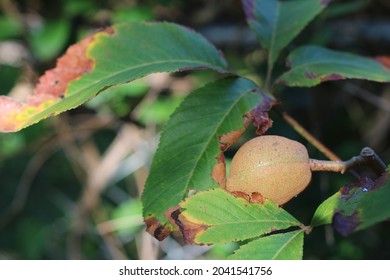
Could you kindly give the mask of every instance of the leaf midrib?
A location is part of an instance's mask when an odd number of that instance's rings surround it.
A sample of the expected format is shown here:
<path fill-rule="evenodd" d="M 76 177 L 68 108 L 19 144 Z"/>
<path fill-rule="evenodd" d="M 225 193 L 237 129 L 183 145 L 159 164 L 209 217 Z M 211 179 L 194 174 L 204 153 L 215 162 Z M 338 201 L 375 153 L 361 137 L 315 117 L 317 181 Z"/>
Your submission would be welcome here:
<path fill-rule="evenodd" d="M 208 67 L 211 69 L 226 70 L 218 66 L 212 66 L 212 64 L 206 62 L 186 59 L 180 60 L 162 60 L 145 63 L 124 69 L 125 70 L 118 71 L 113 73 L 110 71 L 111 75 L 107 76 L 102 80 L 97 81 L 89 84 L 85 87 L 81 88 L 70 95 L 72 96 L 81 92 L 104 81 L 111 79 L 114 77 L 122 75 L 122 74 L 133 70 L 147 67 L 153 65 L 159 65 L 167 63 L 190 63 L 194 64 Z M 79 79 L 69 82 L 68 89 L 71 83 L 77 82 L 85 78 L 88 74 L 92 75 L 99 71 L 95 69 L 82 75 Z M 113 86 L 118 84 L 132 81 L 141 77 L 135 77 L 126 81 L 112 84 L 108 86 Z M 172 72 L 181 70 L 180 69 L 168 71 L 162 71 L 165 72 Z M 149 75 L 157 72 L 153 71 L 145 75 Z M 101 71 L 101 73 L 108 73 L 105 71 Z M 194 67 L 195 65 L 190 66 L 185 67 Z"/>

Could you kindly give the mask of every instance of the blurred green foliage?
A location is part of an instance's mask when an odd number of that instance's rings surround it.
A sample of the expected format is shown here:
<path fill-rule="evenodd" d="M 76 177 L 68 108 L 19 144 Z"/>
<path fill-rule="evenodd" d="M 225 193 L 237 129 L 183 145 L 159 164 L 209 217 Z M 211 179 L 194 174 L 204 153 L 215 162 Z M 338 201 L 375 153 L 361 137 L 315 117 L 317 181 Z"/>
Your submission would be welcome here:
<path fill-rule="evenodd" d="M 169 116 L 188 91 L 183 92 L 168 85 L 151 94 L 152 85 L 144 78 L 132 84 L 110 88 L 84 106 L 59 117 L 52 118 L 14 134 L 0 134 L 0 259 L 65 259 L 79 256 L 74 251 L 82 252 L 80 257 L 89 259 L 136 258 L 146 257 L 141 249 L 148 242 L 159 249 L 154 258 L 201 258 L 222 259 L 237 248 L 236 244 L 195 249 L 174 238 L 157 245 L 146 236 L 141 220 L 141 206 L 138 198 L 153 154 L 158 133 Z M 0 94 L 8 94 L 15 85 L 24 82 L 34 85 L 41 74 L 55 65 L 56 58 L 71 44 L 88 34 L 114 22 L 145 20 L 170 20 L 201 30 L 209 28 L 235 26 L 245 28 L 246 24 L 239 1 L 182 1 L 176 0 L 118 1 L 77 0 L 65 1 L 15 1 L 0 1 Z M 347 86 L 349 82 L 340 81 L 327 83 L 312 89 L 281 90 L 277 93 L 287 111 L 297 119 L 323 142 L 342 158 L 348 158 L 359 153 L 364 145 L 371 145 L 386 163 L 390 163 L 389 133 L 385 122 L 389 115 L 374 104 L 353 95 Z M 72 157 L 71 147 L 87 147 L 90 140 L 103 155 L 114 139 L 120 127 L 125 124 L 135 124 L 147 137 L 140 149 L 132 152 L 124 161 L 123 174 L 110 181 L 100 197 L 100 202 L 85 221 L 85 230 L 82 236 L 77 235 L 75 222 L 87 178 L 86 169 Z M 347 22 L 362 22 L 366 24 L 379 20 L 389 24 L 389 7 L 379 1 L 338 1 L 292 43 L 291 49 L 301 44 L 314 42 L 322 45 L 372 56 L 385 55 L 384 50 L 390 47 L 389 41 L 365 41 L 346 31 L 342 37 L 337 32 L 350 26 Z M 328 227 L 318 229 L 305 237 L 304 256 L 309 259 L 390 259 L 390 224 L 386 222 L 345 239 Z M 231 36 L 219 47 L 223 50 L 232 69 L 261 83 L 266 64 L 264 55 L 253 41 Z M 318 204 L 350 180 L 347 176 L 328 174 L 315 174 L 310 188 L 284 208 L 308 224 Z M 276 115 L 271 114 L 275 126 L 268 133 L 282 135 L 307 143 Z M 360 90 L 385 99 L 389 91 L 389 86 L 362 82 L 353 82 Z M 190 91 L 215 78 L 215 74 L 206 71 L 190 73 Z M 10 42 L 21 46 L 4 58 L 4 44 Z M 324 157 L 308 145 L 310 157 L 317 158 Z M 284 60 L 279 60 L 275 70 L 284 69 Z M 240 143 L 255 134 L 251 128 Z M 352 48 L 350 42 L 343 42 L 348 38 L 357 38 Z M 75 138 L 72 143 L 63 136 L 72 134 Z M 187 75 L 174 75 L 175 79 L 187 78 Z M 231 157 L 238 144 L 226 154 Z M 64 125 L 73 133 L 63 133 Z M 110 119 L 106 126 L 101 123 L 106 118 Z M 381 122 L 385 128 L 378 127 Z M 208 39 L 213 41 L 212 34 Z"/>

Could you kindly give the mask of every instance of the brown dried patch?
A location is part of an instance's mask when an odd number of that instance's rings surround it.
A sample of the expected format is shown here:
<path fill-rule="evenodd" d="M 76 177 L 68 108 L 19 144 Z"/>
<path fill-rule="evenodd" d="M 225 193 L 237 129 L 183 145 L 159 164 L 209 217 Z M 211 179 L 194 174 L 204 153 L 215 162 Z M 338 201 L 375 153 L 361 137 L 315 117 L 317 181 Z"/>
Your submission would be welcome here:
<path fill-rule="evenodd" d="M 271 127 L 273 122 L 272 121 L 269 117 L 269 110 L 275 105 L 279 103 L 279 102 L 264 92 L 260 91 L 262 90 L 256 89 L 263 98 L 262 102 L 255 108 L 250 112 L 244 116 L 245 120 L 245 127 L 246 127 L 252 122 L 257 128 L 256 132 L 258 135 L 262 135 Z"/>
<path fill-rule="evenodd" d="M 217 159 L 217 163 L 213 168 L 211 175 L 214 181 L 219 184 L 222 188 L 226 189 L 226 167 L 225 158 L 223 152 L 225 151 L 240 138 L 245 131 L 247 126 L 247 125 L 243 124 L 245 125 L 242 129 L 231 131 L 221 136 L 219 136 L 219 148 L 221 152 L 216 158 Z"/>
<path fill-rule="evenodd" d="M 242 136 L 246 129 L 246 127 L 243 128 L 239 130 L 231 131 L 219 137 L 220 149 L 223 153 L 225 151 L 233 144 Z"/>
<path fill-rule="evenodd" d="M 84 74 L 91 71 L 94 66 L 94 61 L 87 56 L 88 49 L 94 40 L 96 35 L 104 33 L 111 35 L 116 31 L 111 27 L 109 27 L 100 32 L 89 36 L 77 43 L 69 47 L 64 55 L 57 60 L 56 68 L 46 71 L 44 75 L 40 78 L 35 90 L 35 96 L 50 96 L 60 98 L 64 97 L 66 95 L 66 91 L 70 82 L 76 80 Z"/>
<path fill-rule="evenodd" d="M 346 236 L 354 232 L 355 232 L 356 228 L 363 222 L 360 219 L 358 212 L 355 211 L 352 215 L 346 216 L 338 212 L 334 214 L 332 221 L 333 226 L 341 235 Z"/>
<path fill-rule="evenodd" d="M 86 73 L 92 70 L 94 66 L 94 61 L 87 56 L 87 52 L 96 35 L 94 34 L 69 47 L 64 55 L 57 60 L 56 68 L 46 71 L 44 75 L 40 77 L 32 95 L 28 96 L 26 100 L 21 101 L 5 96 L 0 96 L 0 132 L 9 132 L 16 131 L 24 127 L 26 122 L 33 116 L 41 112 L 46 108 L 59 101 L 66 96 L 66 91 L 70 82 L 76 80 Z M 111 34 L 115 31 L 111 28 L 108 28 L 103 31 L 96 34 L 106 33 Z"/>
<path fill-rule="evenodd" d="M 329 81 L 341 80 L 346 79 L 346 77 L 342 75 L 334 73 L 332 74 L 330 74 L 323 77 L 321 79 L 322 82 Z"/>
<path fill-rule="evenodd" d="M 201 224 L 191 221 L 185 217 L 182 213 L 182 208 L 179 206 L 175 206 L 177 207 L 173 207 L 166 211 L 166 215 L 170 217 L 169 218 L 170 222 L 178 227 L 182 235 L 185 242 L 190 244 L 194 244 L 203 245 L 195 241 L 198 235 L 208 229 L 208 226 L 204 224 Z"/>
<path fill-rule="evenodd" d="M 241 198 L 242 198 L 253 204 L 264 204 L 266 199 L 266 198 L 259 193 L 257 192 L 253 192 L 250 194 L 245 193 L 240 191 L 233 191 L 229 193 L 236 197 Z"/>
<path fill-rule="evenodd" d="M 222 188 L 226 189 L 226 172 L 225 159 L 223 153 L 225 151 L 241 137 L 245 132 L 250 123 L 253 123 L 257 128 L 257 133 L 261 135 L 265 133 L 272 125 L 272 121 L 269 117 L 268 111 L 278 102 L 269 95 L 259 89 L 255 89 L 255 92 L 260 94 L 263 98 L 261 103 L 249 113 L 243 116 L 244 120 L 244 128 L 232 131 L 231 131 L 223 135 L 219 136 L 219 148 L 221 152 L 218 156 L 216 165 L 214 166 L 211 174 L 214 181 L 218 183 Z"/>
<path fill-rule="evenodd" d="M 360 189 L 364 192 L 369 192 L 380 188 L 385 185 L 388 180 L 389 176 L 388 172 L 384 172 L 380 177 L 375 180 L 365 176 L 359 179 L 359 181 L 349 183 L 340 188 L 341 198 L 345 201 L 347 201 L 357 195 L 357 194 L 356 190 Z"/>
<path fill-rule="evenodd" d="M 226 166 L 224 154 L 222 152 L 218 155 L 217 159 L 217 163 L 213 168 L 211 175 L 214 181 L 217 183 L 224 189 L 226 188 Z"/>
<path fill-rule="evenodd" d="M 264 204 L 265 200 L 264 195 L 263 197 L 260 193 L 256 192 L 254 192 L 251 194 L 251 198 L 250 202 L 253 203 Z"/>
<path fill-rule="evenodd" d="M 250 195 L 247 194 L 243 192 L 239 191 L 231 191 L 233 192 L 229 192 L 229 193 L 238 198 L 242 198 L 248 201 L 249 203 L 250 199 Z"/>
<path fill-rule="evenodd" d="M 158 220 L 154 217 L 149 217 L 145 219 L 146 229 L 146 231 L 156 238 L 157 240 L 161 241 L 163 240 L 172 233 L 171 229 L 166 225 L 162 225 L 159 220 Z"/>
<path fill-rule="evenodd" d="M 93 40 L 93 36 L 90 36 L 71 46 L 70 46 L 65 54 L 57 60 L 56 68 L 46 71 L 44 75 L 40 78 L 35 90 L 35 96 L 45 96 L 55 98 L 60 98 L 64 97 L 69 83 L 75 80 L 85 73 L 91 71 L 94 65 L 93 60 L 87 57 L 87 49 Z"/>

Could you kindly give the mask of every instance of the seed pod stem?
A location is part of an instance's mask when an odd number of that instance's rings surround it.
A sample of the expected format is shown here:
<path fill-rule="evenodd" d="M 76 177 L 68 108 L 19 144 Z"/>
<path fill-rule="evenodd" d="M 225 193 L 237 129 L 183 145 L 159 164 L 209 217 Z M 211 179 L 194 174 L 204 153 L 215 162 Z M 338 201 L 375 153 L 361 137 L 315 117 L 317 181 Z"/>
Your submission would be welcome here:
<path fill-rule="evenodd" d="M 337 172 L 343 174 L 353 168 L 364 165 L 368 167 L 379 177 L 386 170 L 386 166 L 376 153 L 369 147 L 364 147 L 358 156 L 355 156 L 350 159 L 346 161 L 331 161 L 323 160 L 309 159 L 309 162 L 311 171 L 324 171 Z"/>

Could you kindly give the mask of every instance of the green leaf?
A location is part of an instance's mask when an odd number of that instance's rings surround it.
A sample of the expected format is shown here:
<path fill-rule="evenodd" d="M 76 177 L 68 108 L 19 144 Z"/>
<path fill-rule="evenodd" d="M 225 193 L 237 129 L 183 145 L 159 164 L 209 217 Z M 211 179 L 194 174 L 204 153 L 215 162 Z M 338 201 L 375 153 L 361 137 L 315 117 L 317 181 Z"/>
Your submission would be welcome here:
<path fill-rule="evenodd" d="M 193 191 L 206 190 L 216 186 L 214 179 L 223 181 L 224 173 L 224 160 L 222 152 L 237 139 L 241 136 L 252 117 L 256 123 L 257 118 L 265 122 L 270 122 L 267 115 L 264 111 L 268 110 L 274 99 L 259 89 L 252 81 L 243 78 L 229 77 L 205 86 L 189 95 L 171 117 L 162 133 L 160 143 L 153 160 L 149 176 L 146 183 L 142 198 L 144 209 L 144 217 L 150 233 L 159 239 L 165 238 L 172 229 L 164 215 L 165 211 L 169 208 L 177 205 Z M 264 124 L 259 122 L 260 127 Z"/>
<path fill-rule="evenodd" d="M 110 86 L 127 82 L 155 72 L 171 72 L 195 69 L 210 69 L 220 72 L 227 72 L 226 62 L 215 47 L 200 35 L 184 27 L 170 23 L 137 23 L 118 24 L 86 38 L 69 48 L 65 55 L 58 60 L 56 68 L 46 72 L 35 89 L 34 95 L 29 97 L 26 102 L 20 102 L 6 96 L 0 96 L 0 132 L 7 132 L 16 131 L 35 123 L 45 118 L 79 106 Z"/>
<path fill-rule="evenodd" d="M 204 244 L 215 244 L 236 241 L 240 241 L 260 236 L 277 230 L 284 229 L 301 224 L 287 212 L 271 201 L 266 199 L 263 203 L 250 203 L 246 199 L 236 197 L 221 189 L 207 190 L 194 195 L 187 199 L 170 212 L 170 216 L 179 228 L 184 238 L 187 243 Z"/>
<path fill-rule="evenodd" d="M 312 227 L 316 227 L 321 225 L 330 224 L 332 223 L 332 219 L 335 211 L 337 209 L 339 198 L 341 194 L 342 193 L 338 192 L 333 195 L 321 203 L 317 209 L 316 210 L 313 217 L 311 224 Z"/>
<path fill-rule="evenodd" d="M 288 58 L 288 64 L 291 69 L 278 78 L 277 82 L 290 86 L 309 87 L 314 86 L 324 81 L 346 79 L 363 79 L 381 82 L 390 82 L 390 69 L 377 60 L 343 52 L 335 51 L 316 46 L 304 46 L 293 51 Z"/>
<path fill-rule="evenodd" d="M 303 247 L 304 235 L 302 230 L 297 230 L 292 232 L 277 234 L 273 234 L 268 236 L 262 237 L 254 241 L 248 243 L 242 246 L 231 255 L 228 259 L 239 260 L 298 260 L 302 259 L 303 255 Z"/>
<path fill-rule="evenodd" d="M 256 34 L 263 47 L 269 50 L 269 65 L 271 66 L 278 57 L 280 51 L 290 43 L 303 29 L 309 22 L 325 8 L 330 1 L 324 0 L 298 0 L 288 1 L 266 0 L 242 0 L 247 19 L 249 25 Z"/>
<path fill-rule="evenodd" d="M 357 231 L 365 229 L 377 223 L 381 222 L 390 218 L 390 207 L 389 203 L 390 191 L 390 182 L 388 179 L 389 174 L 387 172 L 375 181 L 368 178 L 364 177 L 359 181 L 343 187 L 341 191 L 341 195 L 338 201 L 338 205 L 333 218 L 333 227 L 345 236 Z"/>

